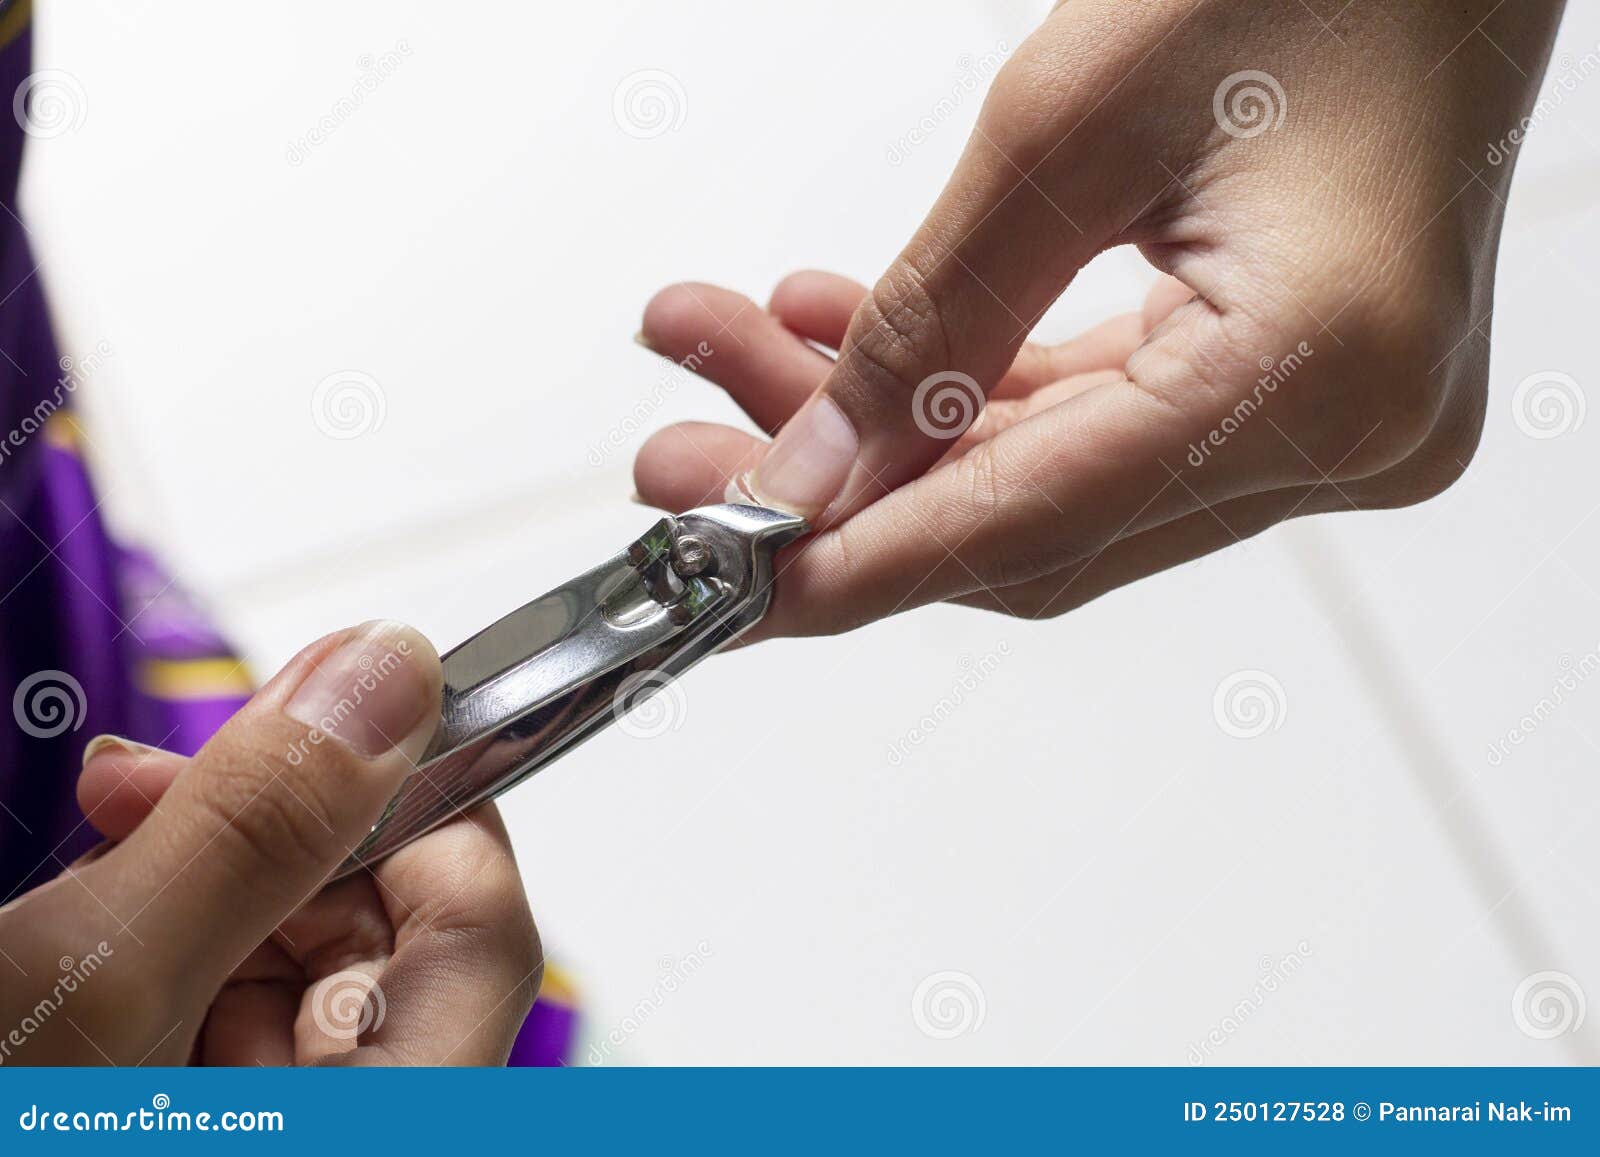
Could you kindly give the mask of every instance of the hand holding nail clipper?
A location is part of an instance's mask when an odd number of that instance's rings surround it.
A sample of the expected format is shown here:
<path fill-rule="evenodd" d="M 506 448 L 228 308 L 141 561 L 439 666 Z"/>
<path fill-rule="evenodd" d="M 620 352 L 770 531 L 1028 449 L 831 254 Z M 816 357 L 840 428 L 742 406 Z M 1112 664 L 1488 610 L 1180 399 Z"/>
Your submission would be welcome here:
<path fill-rule="evenodd" d="M 804 516 L 822 532 L 780 561 L 777 598 L 762 635 L 836 633 L 927 602 L 949 600 L 1025 617 L 1057 615 L 1110 590 L 1311 512 L 1410 505 L 1443 491 L 1466 469 L 1484 418 L 1496 254 L 1512 164 L 1482 159 L 1532 108 L 1563 5 L 1560 1 L 1350 4 L 1331 15 L 1281 0 L 1076 0 L 1059 5 L 998 71 L 962 158 L 924 222 L 871 288 L 815 271 L 783 280 L 765 311 L 732 291 L 695 283 L 665 289 L 645 310 L 642 340 L 677 362 L 696 349 L 695 371 L 724 387 L 773 442 L 723 426 L 689 423 L 662 430 L 639 453 L 634 478 L 643 500 L 673 511 L 718 499 L 730 482 L 757 501 Z M 1025 343 L 1038 320 L 1096 254 L 1130 244 L 1164 275 L 1143 312 L 1116 317 L 1058 346 Z"/>

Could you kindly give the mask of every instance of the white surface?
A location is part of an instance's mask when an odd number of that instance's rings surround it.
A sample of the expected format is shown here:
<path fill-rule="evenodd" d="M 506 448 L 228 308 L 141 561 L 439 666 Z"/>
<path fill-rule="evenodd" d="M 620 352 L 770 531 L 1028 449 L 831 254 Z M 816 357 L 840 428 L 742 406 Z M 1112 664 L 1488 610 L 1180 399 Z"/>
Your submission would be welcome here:
<path fill-rule="evenodd" d="M 1510 391 L 1531 372 L 1555 368 L 1595 389 L 1600 85 L 1587 81 L 1527 142 L 1503 248 L 1489 430 L 1466 482 L 1417 510 L 1303 523 L 1040 625 L 937 607 L 839 639 L 782 643 L 719 659 L 686 680 L 682 727 L 648 742 L 610 733 L 505 801 L 547 946 L 578 977 L 593 1038 L 625 1023 L 669 962 L 699 952 L 704 962 L 611 1053 L 624 1062 L 1187 1062 L 1192 1047 L 1250 997 L 1265 958 L 1301 953 L 1302 965 L 1210 1056 L 1213 1063 L 1563 1063 L 1600 1055 L 1600 1008 L 1575 1035 L 1532 1040 L 1510 1015 L 1517 983 L 1542 968 L 1568 972 L 1600 1002 L 1596 678 L 1497 768 L 1485 750 L 1600 640 L 1600 517 L 1594 515 L 1600 421 L 1550 442 L 1526 438 L 1511 421 Z M 73 72 L 88 100 L 81 128 L 33 147 L 24 199 L 70 353 L 107 341 L 115 353 L 85 403 L 116 525 L 158 543 L 265 671 L 320 632 L 377 614 L 408 619 L 447 643 L 618 546 L 649 518 L 629 503 L 628 448 L 592 466 L 588 451 L 660 386 L 661 364 L 628 341 L 650 292 L 682 277 L 718 280 L 761 295 L 789 268 L 819 265 L 870 278 L 905 238 L 953 162 L 978 104 L 971 95 L 897 166 L 886 155 L 983 56 L 1016 47 L 1045 4 L 888 4 L 288 5 L 263 21 L 214 4 L 40 3 L 37 64 Z M 1124 251 L 1097 261 L 1045 324 L 1055 336 L 1136 302 L 1149 274 Z M 312 419 L 312 390 L 330 372 L 371 374 L 387 402 L 383 426 L 354 440 L 329 439 Z M 1268 670 L 1285 688 L 1281 726 L 1254 740 L 1228 737 L 1213 720 L 1213 690 L 1239 669 Z M 612 116 L 618 82 L 643 68 L 669 71 L 682 87 L 682 125 L 652 140 L 625 135 Z M 983 1024 L 951 1040 L 920 1031 L 911 998 L 926 976 L 954 969 L 982 988 Z M 294 166 L 285 152 L 356 83 L 360 55 L 410 49 L 356 112 Z M 988 656 L 999 656 L 951 715 L 897 767 L 888 751 Z M 714 389 L 668 391 L 648 424 L 733 413 Z M 1558 52 L 1582 55 L 1600 41 L 1600 10 L 1574 4 Z"/>

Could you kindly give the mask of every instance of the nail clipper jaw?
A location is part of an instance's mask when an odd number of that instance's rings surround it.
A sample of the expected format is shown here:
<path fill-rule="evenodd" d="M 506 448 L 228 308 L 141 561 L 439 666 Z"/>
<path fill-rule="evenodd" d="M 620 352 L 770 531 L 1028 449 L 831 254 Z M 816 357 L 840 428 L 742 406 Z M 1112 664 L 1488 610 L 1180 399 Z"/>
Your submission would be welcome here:
<path fill-rule="evenodd" d="M 808 524 L 796 516 L 761 507 L 729 504 L 696 509 L 662 519 L 626 549 L 626 562 L 637 571 L 648 596 L 667 608 L 670 622 L 685 627 L 713 609 L 724 612 L 718 624 L 725 639 L 740 632 L 762 616 L 769 600 L 775 552 L 805 532 Z"/>
<path fill-rule="evenodd" d="M 687 531 L 679 520 L 671 517 L 662 520 L 627 548 L 626 561 L 639 575 L 645 590 L 651 598 L 666 608 L 669 619 L 674 625 L 685 626 L 707 610 L 721 602 L 729 592 L 729 583 L 717 577 L 718 561 L 716 550 L 703 538 Z"/>
<path fill-rule="evenodd" d="M 719 646 L 731 640 L 763 617 L 771 599 L 776 553 L 810 530 L 806 521 L 798 516 L 765 507 L 743 504 L 723 504 L 690 510 L 679 518 L 687 533 L 713 546 L 719 575 L 737 575 L 736 606 L 719 620 Z"/>

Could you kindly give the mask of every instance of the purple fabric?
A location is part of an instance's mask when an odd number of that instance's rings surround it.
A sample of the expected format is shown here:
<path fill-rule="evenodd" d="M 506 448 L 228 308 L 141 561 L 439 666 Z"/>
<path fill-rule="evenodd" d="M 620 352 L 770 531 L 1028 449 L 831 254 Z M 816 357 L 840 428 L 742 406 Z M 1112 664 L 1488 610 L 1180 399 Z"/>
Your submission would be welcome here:
<path fill-rule="evenodd" d="M 135 680 L 129 703 L 130 725 L 138 737 L 155 736 L 145 742 L 191 755 L 245 702 L 248 676 L 230 646 L 184 589 L 176 584 L 146 551 L 120 548 L 116 555 L 118 584 L 122 607 L 133 608 L 128 630 L 136 636 L 136 662 L 147 671 L 161 664 L 191 664 L 210 659 L 229 679 L 212 678 L 213 684 L 235 681 L 242 686 L 232 691 L 221 685 L 208 692 L 191 690 L 181 696 L 157 694 Z"/>
<path fill-rule="evenodd" d="M 75 786 L 84 747 L 95 734 L 111 733 L 190 755 L 246 701 L 248 687 L 240 663 L 197 605 L 171 580 L 149 553 L 117 547 L 106 532 L 67 402 L 84 374 L 56 353 L 40 279 L 15 202 L 24 135 L 16 117 L 0 118 L 0 367 L 0 620 L 0 711 L 10 708 L 16 726 L 0 725 L 0 903 L 46 881 L 99 840 L 76 804 Z M 565 1002 L 541 998 L 523 1027 L 511 1064 L 563 1064 L 574 1034 L 575 1014 Z M 0 65 L 0 93 L 9 99 L 29 75 L 30 45 L 24 14 L 0 0 Z"/>
<path fill-rule="evenodd" d="M 508 1063 L 511 1067 L 551 1067 L 570 1063 L 570 1053 L 577 1030 L 577 1012 L 563 1003 L 541 996 L 530 1012 L 514 1044 Z"/>
<path fill-rule="evenodd" d="M 98 519 L 84 514 L 94 508 L 75 464 L 44 442 L 42 431 L 23 450 L 29 457 L 0 467 L 0 479 L 27 468 L 26 490 L 12 502 L 9 485 L 0 484 L 6 506 L 0 581 L 8 592 L 0 606 L 0 628 L 6 641 L 0 659 L 3 691 L 16 726 L 0 729 L 0 793 L 13 824 L 0 848 L 5 895 L 42 883 L 97 840 L 76 807 L 73 788 L 85 740 L 101 731 L 118 732 L 129 726 L 125 649 L 130 640 L 111 605 L 117 597 L 109 566 L 109 547 Z"/>
<path fill-rule="evenodd" d="M 38 273 L 14 202 L 23 135 L 14 117 L 5 117 L 0 138 L 0 193 L 7 211 L 0 215 L 0 454 L 0 689 L 18 725 L 0 729 L 0 869 L 0 895 L 12 895 L 47 879 L 96 840 L 76 810 L 73 787 L 84 741 L 101 730 L 115 731 L 127 724 L 126 646 L 130 641 L 117 617 L 109 547 L 86 479 L 71 458 L 50 446 L 44 426 L 62 380 Z M 26 29 L 0 48 L 0 92 L 14 93 L 29 73 L 29 38 Z"/>

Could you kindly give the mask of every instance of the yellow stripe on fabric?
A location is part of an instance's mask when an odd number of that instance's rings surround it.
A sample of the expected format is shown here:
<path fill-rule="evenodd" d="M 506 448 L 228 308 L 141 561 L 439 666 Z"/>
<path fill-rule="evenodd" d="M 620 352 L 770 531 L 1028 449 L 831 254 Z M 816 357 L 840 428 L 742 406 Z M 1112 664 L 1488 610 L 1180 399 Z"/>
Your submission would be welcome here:
<path fill-rule="evenodd" d="M 43 434 L 47 443 L 56 449 L 77 455 L 84 437 L 81 428 L 73 415 L 68 410 L 55 410 L 46 420 L 43 429 Z"/>
<path fill-rule="evenodd" d="M 18 0 L 0 11 L 0 48 L 3 48 L 17 38 L 30 23 L 32 5 L 31 0 Z"/>
<path fill-rule="evenodd" d="M 246 667 L 238 660 L 230 658 L 209 658 L 190 660 L 145 660 L 139 664 L 135 680 L 140 690 L 153 696 L 168 699 L 201 699 L 250 695 L 255 688 Z"/>
<path fill-rule="evenodd" d="M 547 964 L 538 996 L 538 1001 L 562 1006 L 568 1008 L 575 1008 L 577 1003 L 577 991 L 570 975 L 557 967 Z"/>

